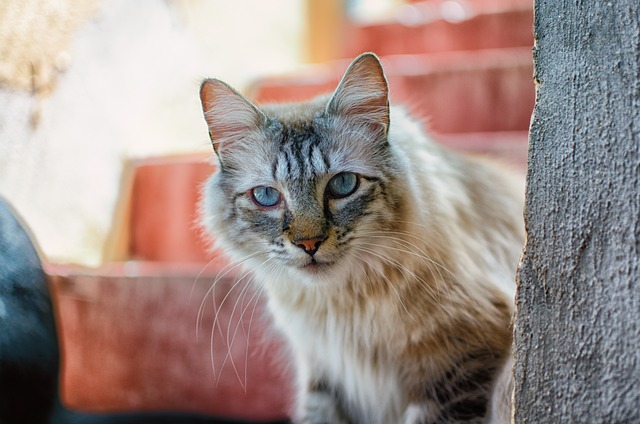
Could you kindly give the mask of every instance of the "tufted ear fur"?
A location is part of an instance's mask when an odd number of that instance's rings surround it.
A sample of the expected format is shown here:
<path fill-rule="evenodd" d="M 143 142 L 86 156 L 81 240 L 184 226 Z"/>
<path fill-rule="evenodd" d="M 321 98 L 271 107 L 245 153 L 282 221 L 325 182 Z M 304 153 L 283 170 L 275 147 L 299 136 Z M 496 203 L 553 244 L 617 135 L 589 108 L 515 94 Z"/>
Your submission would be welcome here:
<path fill-rule="evenodd" d="M 224 82 L 216 79 L 207 79 L 202 84 L 200 90 L 200 97 L 205 118 L 209 128 L 209 134 L 215 151 L 222 162 L 225 150 L 231 147 L 240 140 L 246 137 L 249 133 L 258 129 L 265 124 L 267 117 L 248 100 Z"/>
<path fill-rule="evenodd" d="M 389 127 L 389 115 L 388 86 L 380 61 L 374 53 L 364 53 L 355 59 L 347 70 L 326 108 L 327 113 L 341 117 L 352 123 L 366 126 L 382 135 L 386 135 Z"/>

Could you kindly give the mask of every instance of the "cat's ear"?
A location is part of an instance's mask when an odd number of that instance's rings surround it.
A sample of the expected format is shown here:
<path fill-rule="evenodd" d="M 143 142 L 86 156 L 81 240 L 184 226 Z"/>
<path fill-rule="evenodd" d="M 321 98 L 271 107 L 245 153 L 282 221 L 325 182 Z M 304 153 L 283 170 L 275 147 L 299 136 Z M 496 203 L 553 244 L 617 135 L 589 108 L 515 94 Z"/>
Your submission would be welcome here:
<path fill-rule="evenodd" d="M 267 117 L 248 100 L 224 82 L 216 79 L 207 79 L 202 84 L 200 90 L 200 97 L 205 118 L 208 125 L 210 137 L 215 151 L 222 161 L 223 151 L 232 148 L 233 144 L 246 137 L 247 134 L 260 128 L 266 121 Z"/>
<path fill-rule="evenodd" d="M 355 59 L 347 70 L 327 106 L 326 113 L 340 116 L 352 122 L 367 126 L 386 136 L 389 125 L 389 113 L 388 86 L 380 61 L 374 53 L 364 53 Z"/>

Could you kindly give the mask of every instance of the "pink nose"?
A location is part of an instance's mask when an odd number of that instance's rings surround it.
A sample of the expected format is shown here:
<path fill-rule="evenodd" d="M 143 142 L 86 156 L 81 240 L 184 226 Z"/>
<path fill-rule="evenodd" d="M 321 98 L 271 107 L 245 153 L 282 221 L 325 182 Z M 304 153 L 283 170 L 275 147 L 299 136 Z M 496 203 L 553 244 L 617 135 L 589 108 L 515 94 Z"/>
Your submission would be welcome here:
<path fill-rule="evenodd" d="M 308 254 L 312 256 L 316 253 L 320 245 L 325 239 L 317 237 L 315 238 L 305 239 L 293 241 L 293 244 L 302 249 Z"/>

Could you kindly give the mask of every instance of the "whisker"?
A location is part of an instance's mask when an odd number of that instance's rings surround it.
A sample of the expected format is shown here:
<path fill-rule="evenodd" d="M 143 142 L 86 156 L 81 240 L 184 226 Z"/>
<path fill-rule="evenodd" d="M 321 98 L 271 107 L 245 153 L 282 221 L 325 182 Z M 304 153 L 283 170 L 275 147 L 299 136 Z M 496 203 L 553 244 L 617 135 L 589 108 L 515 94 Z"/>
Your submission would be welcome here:
<path fill-rule="evenodd" d="M 248 329 L 246 333 L 244 333 L 246 341 L 245 350 L 244 378 L 244 386 L 247 387 L 248 370 L 249 356 L 249 349 L 251 330 L 251 326 L 255 312 L 261 296 L 264 291 L 264 285 L 261 285 L 260 287 L 252 297 L 249 302 L 247 306 L 250 305 L 251 301 L 254 300 L 254 305 L 250 317 Z M 243 325 L 243 333 L 244 331 L 244 323 Z"/>
<path fill-rule="evenodd" d="M 215 313 L 211 329 L 210 338 L 210 347 L 211 355 L 210 355 L 212 370 L 215 377 L 216 371 L 215 361 L 213 353 L 214 345 L 214 334 L 216 326 L 222 337 L 222 329 L 219 320 L 220 311 L 224 303 L 232 291 L 237 287 L 241 280 L 236 281 L 227 292 L 219 307 L 216 302 L 216 297 L 215 290 L 219 282 L 227 275 L 254 257 L 266 252 L 262 251 L 258 251 L 231 262 L 221 269 L 216 276 L 214 281 L 204 295 L 199 307 L 196 322 L 196 339 L 199 339 L 199 330 L 202 325 L 202 321 L 204 317 L 205 303 L 207 298 L 211 295 L 212 306 Z"/>
<path fill-rule="evenodd" d="M 406 224 L 411 228 L 416 228 L 416 227 L 424 229 L 426 232 L 426 234 L 431 234 L 435 235 L 438 239 L 445 240 L 449 238 L 445 236 L 445 233 L 440 230 L 437 225 L 426 225 L 422 223 L 414 221 L 400 220 L 396 222 L 399 223 Z M 431 247 L 441 253 L 445 252 L 445 248 L 443 247 L 449 243 L 434 243 Z M 417 237 L 416 235 L 408 232 L 405 232 L 406 235 Z"/>
<path fill-rule="evenodd" d="M 201 269 L 196 276 L 193 281 L 191 289 L 189 298 L 190 300 L 192 299 L 195 288 L 201 276 L 207 268 L 208 268 L 215 262 L 221 260 L 221 258 L 219 257 L 213 257 L 212 259 L 208 261 L 205 265 L 203 265 Z"/>
<path fill-rule="evenodd" d="M 254 305 L 250 317 L 248 329 L 247 333 L 245 335 L 246 339 L 245 354 L 245 388 L 247 384 L 248 368 L 248 364 L 249 360 L 248 356 L 251 331 L 254 315 L 261 296 L 264 292 L 265 288 L 265 284 L 260 284 L 260 287 L 251 299 L 255 297 Z M 278 275 L 281 275 L 283 268 L 275 266 L 274 263 L 268 271 L 269 274 L 271 274 L 273 269 L 278 269 L 279 272 Z M 268 278 L 270 279 L 273 277 L 269 276 Z M 250 305 L 251 300 L 247 304 Z"/>
<path fill-rule="evenodd" d="M 389 287 L 393 290 L 397 297 L 401 305 L 410 318 L 417 322 L 415 317 L 410 313 L 399 293 L 387 276 L 379 270 L 373 267 L 373 270 L 377 272 L 388 284 Z M 368 280 L 369 278 L 367 275 L 363 265 L 359 261 L 358 263 L 363 270 L 363 274 Z M 361 256 L 354 252 L 354 255 L 363 262 L 366 262 L 365 258 L 361 257 Z"/>
<path fill-rule="evenodd" d="M 363 241 L 362 244 L 366 244 L 373 247 L 379 247 L 395 251 L 402 253 L 406 253 L 412 256 L 419 258 L 428 268 L 432 272 L 436 272 L 442 281 L 445 281 L 445 278 L 441 271 L 445 271 L 452 279 L 457 280 L 456 276 L 442 264 L 434 260 L 425 252 L 413 244 L 402 239 L 388 236 L 372 235 L 368 236 L 372 238 L 382 238 L 394 241 L 404 246 L 406 248 L 400 248 L 389 246 Z"/>
<path fill-rule="evenodd" d="M 239 380 L 241 380 L 233 359 L 231 348 L 236 338 L 239 329 L 242 325 L 242 318 L 251 304 L 251 301 L 256 297 L 256 293 L 254 293 L 243 309 L 242 307 L 246 294 L 252 286 L 251 282 L 250 280 L 242 290 L 235 303 L 230 316 L 226 334 L 227 354 L 223 363 L 223 367 L 226 362 L 229 358 Z M 236 310 L 239 304 L 241 305 L 241 311 L 232 336 L 231 335 L 231 327 Z M 270 258 L 261 264 L 261 266 L 266 266 L 272 259 Z M 273 267 L 273 262 L 266 268 L 269 269 Z M 243 387 L 246 392 L 246 388 L 244 385 Z M 252 276 L 252 280 L 256 277 Z M 246 373 L 245 375 L 245 382 L 246 380 Z M 240 382 L 242 386 L 242 381 L 240 381 Z"/>
<path fill-rule="evenodd" d="M 202 321 L 205 305 L 206 300 L 209 295 L 212 295 L 215 299 L 215 288 L 220 280 L 224 277 L 230 272 L 241 266 L 249 260 L 258 255 L 266 252 L 261 251 L 260 252 L 256 252 L 234 261 L 226 265 L 219 271 L 210 287 L 204 295 L 199 307 L 196 320 L 196 340 L 198 340 L 199 333 L 199 329 L 202 323 Z M 215 307 L 215 301 L 214 304 Z"/>
<path fill-rule="evenodd" d="M 404 248 L 391 247 L 386 245 L 379 245 L 369 242 L 371 246 L 379 247 L 398 251 L 402 253 L 407 253 L 420 258 L 430 271 L 440 277 L 433 282 L 437 285 L 448 281 L 442 273 L 444 271 L 451 280 L 459 282 L 458 276 L 439 261 L 433 260 L 427 252 L 415 243 L 406 240 L 399 236 L 408 236 L 421 239 L 414 234 L 394 231 L 395 232 L 386 232 L 382 233 L 376 232 L 363 233 L 360 238 L 366 240 L 366 237 L 386 239 L 395 242 Z M 450 289 L 448 285 L 444 286 L 450 298 Z M 439 292 L 442 287 L 438 287 Z M 398 237 L 393 236 L 394 233 Z M 365 240 L 363 243 L 367 243 Z"/>
<path fill-rule="evenodd" d="M 219 321 L 219 315 L 225 302 L 236 287 L 242 282 L 242 278 L 233 284 L 231 288 L 227 292 L 219 306 L 217 306 L 211 331 L 210 336 L 210 355 L 214 374 L 215 376 L 214 351 L 214 346 L 215 332 L 216 326 L 222 338 L 223 336 L 222 330 Z M 219 381 L 226 362 L 226 357 L 220 368 L 220 373 L 216 384 L 219 384 Z M 213 296 L 214 302 L 214 308 L 215 306 L 215 295 Z"/>
<path fill-rule="evenodd" d="M 386 257 L 374 250 L 358 245 L 357 249 L 363 252 L 367 253 L 395 266 L 399 269 L 409 274 L 417 280 L 426 289 L 431 293 L 433 299 L 437 301 L 438 297 L 437 293 L 429 283 L 419 276 L 412 270 L 405 265 L 398 261 L 397 259 Z M 382 275 L 384 273 L 378 272 Z M 374 244 L 373 246 L 378 246 Z M 405 275 L 405 280 L 407 281 Z"/>
<path fill-rule="evenodd" d="M 222 307 L 233 291 L 247 276 L 252 274 L 252 270 L 248 270 L 236 281 L 226 294 L 221 302 L 219 307 L 215 314 L 213 327 L 212 329 L 210 345 L 212 359 L 213 358 L 214 346 L 214 337 L 215 327 L 218 327 L 221 338 L 224 340 L 224 336 L 219 321 L 219 315 L 222 310 Z M 231 350 L 230 346 L 227 346 L 227 354 L 221 366 L 221 371 L 218 377 L 217 385 L 219 383 L 224 367 L 227 361 L 231 357 Z M 231 360 L 232 366 L 239 380 L 241 381 L 240 377 L 234 362 Z M 247 286 L 245 286 L 238 297 L 241 297 L 243 292 Z M 230 320 L 236 307 L 234 306 L 232 314 L 229 318 Z M 271 259 L 267 259 L 263 264 L 269 261 Z"/>

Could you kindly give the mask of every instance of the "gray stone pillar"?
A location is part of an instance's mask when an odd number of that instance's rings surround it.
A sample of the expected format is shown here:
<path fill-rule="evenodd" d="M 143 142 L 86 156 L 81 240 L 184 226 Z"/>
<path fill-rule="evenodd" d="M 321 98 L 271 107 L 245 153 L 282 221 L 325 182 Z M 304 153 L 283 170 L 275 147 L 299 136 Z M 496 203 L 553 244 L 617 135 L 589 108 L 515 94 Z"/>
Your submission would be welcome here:
<path fill-rule="evenodd" d="M 535 42 L 534 53 L 537 99 L 531 124 L 527 194 L 525 216 L 528 239 L 518 278 L 517 307 L 515 326 L 515 423 L 640 423 L 640 0 L 581 1 L 537 0 L 535 6 Z"/>

